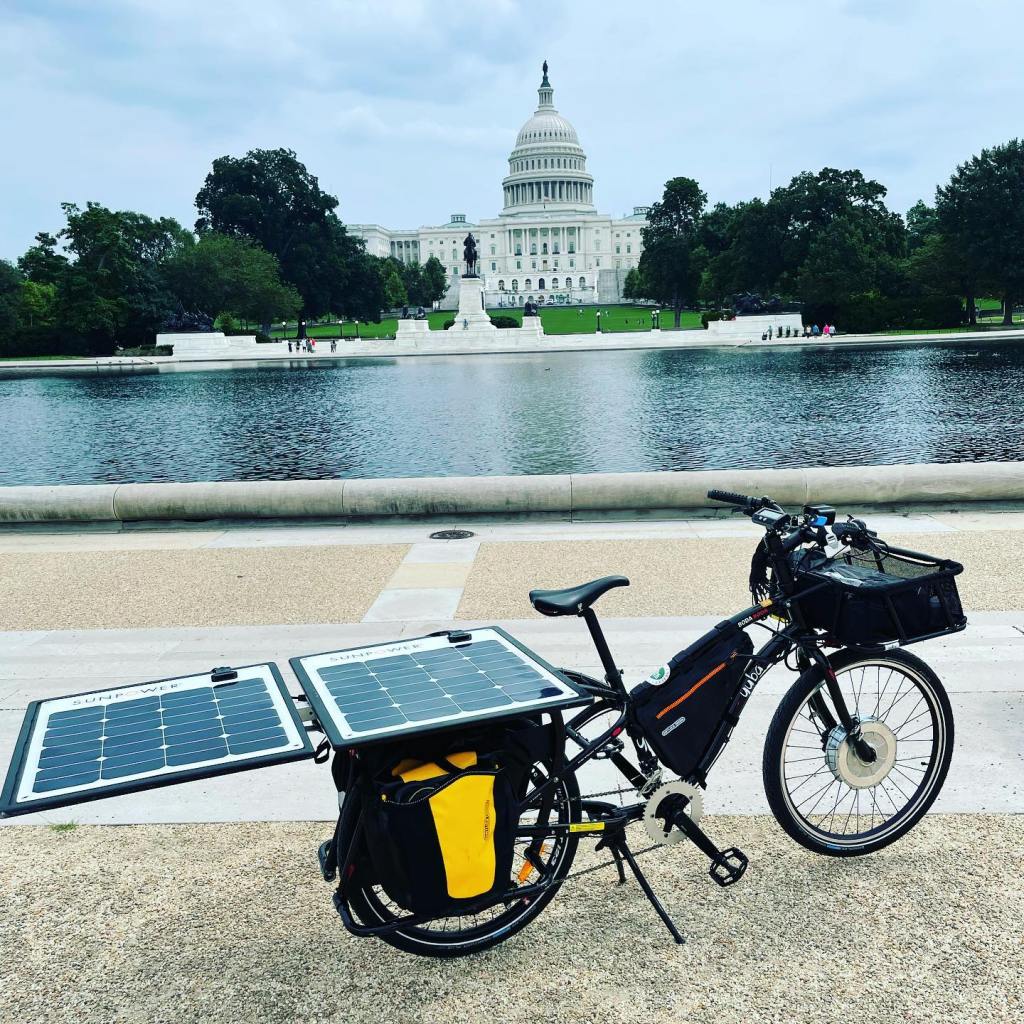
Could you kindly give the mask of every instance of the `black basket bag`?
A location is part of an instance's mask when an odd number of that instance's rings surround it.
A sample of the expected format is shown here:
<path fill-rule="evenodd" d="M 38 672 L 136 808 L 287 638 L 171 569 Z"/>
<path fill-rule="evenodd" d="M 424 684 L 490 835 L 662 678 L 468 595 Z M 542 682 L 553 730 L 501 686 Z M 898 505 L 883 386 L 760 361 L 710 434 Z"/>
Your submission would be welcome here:
<path fill-rule="evenodd" d="M 645 681 L 631 690 L 631 712 L 636 723 L 664 765 L 684 779 L 696 778 L 702 781 L 698 773 L 721 728 L 731 728 L 736 722 L 729 720 L 729 710 L 737 696 L 753 651 L 753 641 L 743 630 L 727 619 L 673 658 L 658 681 Z"/>
<path fill-rule="evenodd" d="M 955 579 L 964 569 L 960 563 L 879 543 L 873 551 L 852 551 L 838 559 L 828 559 L 815 550 L 799 550 L 791 556 L 791 567 L 798 589 L 792 601 L 809 627 L 822 630 L 844 646 L 871 648 L 904 645 L 963 630 L 966 623 Z"/>

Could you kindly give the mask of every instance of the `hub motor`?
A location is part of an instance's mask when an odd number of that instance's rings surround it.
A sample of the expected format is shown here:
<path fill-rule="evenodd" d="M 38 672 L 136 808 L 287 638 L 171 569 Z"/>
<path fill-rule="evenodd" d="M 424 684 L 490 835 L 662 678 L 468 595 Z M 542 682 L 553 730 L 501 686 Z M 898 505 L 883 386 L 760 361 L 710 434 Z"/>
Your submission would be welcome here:
<path fill-rule="evenodd" d="M 872 717 L 868 717 L 860 721 L 862 739 L 876 752 L 875 762 L 867 763 L 860 758 L 849 741 L 847 732 L 842 725 L 836 725 L 828 734 L 825 749 L 826 762 L 836 779 L 855 789 L 864 789 L 876 786 L 888 776 L 896 760 L 897 740 L 891 729 L 882 722 Z"/>

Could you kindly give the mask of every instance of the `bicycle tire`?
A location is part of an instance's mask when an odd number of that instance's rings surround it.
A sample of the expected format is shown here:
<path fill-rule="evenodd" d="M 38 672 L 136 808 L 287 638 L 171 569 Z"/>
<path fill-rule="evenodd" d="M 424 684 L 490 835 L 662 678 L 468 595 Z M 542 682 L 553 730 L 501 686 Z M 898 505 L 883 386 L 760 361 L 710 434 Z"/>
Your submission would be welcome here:
<path fill-rule="evenodd" d="M 803 673 L 784 696 L 774 715 L 766 737 L 762 766 L 763 781 L 770 809 L 783 830 L 799 844 L 816 853 L 835 857 L 858 856 L 875 852 L 897 841 L 909 832 L 932 806 L 944 783 L 951 761 L 954 738 L 953 714 L 947 693 L 935 672 L 921 659 L 903 650 L 893 650 L 877 655 L 846 647 L 828 659 L 837 676 L 860 665 L 893 665 L 916 679 L 930 705 L 936 727 L 930 770 L 907 806 L 877 828 L 850 837 L 823 834 L 796 812 L 786 786 L 783 760 L 790 730 L 805 703 L 824 683 L 824 671 L 817 665 Z"/>

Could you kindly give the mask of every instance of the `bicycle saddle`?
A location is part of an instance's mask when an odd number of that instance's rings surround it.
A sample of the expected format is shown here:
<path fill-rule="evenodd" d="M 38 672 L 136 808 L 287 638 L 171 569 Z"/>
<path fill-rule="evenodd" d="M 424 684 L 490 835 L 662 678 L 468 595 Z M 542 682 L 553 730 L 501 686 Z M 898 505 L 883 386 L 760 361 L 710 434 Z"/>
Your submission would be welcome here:
<path fill-rule="evenodd" d="M 549 616 L 580 614 L 610 589 L 623 586 L 629 586 L 630 580 L 623 576 L 614 575 L 605 577 L 573 587 L 559 590 L 532 590 L 529 594 L 529 598 L 534 608 L 542 614 Z"/>

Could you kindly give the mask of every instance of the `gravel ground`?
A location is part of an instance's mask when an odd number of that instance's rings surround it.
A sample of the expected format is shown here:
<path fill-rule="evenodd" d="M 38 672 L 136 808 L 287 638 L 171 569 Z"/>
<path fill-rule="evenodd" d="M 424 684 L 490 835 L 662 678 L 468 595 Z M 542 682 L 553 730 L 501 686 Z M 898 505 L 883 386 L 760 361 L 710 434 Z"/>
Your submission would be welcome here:
<path fill-rule="evenodd" d="M 407 552 L 408 545 L 345 546 L 341 545 L 92 552 L 0 553 L 0 630 L 82 629 L 281 624 L 360 621 Z"/>
<path fill-rule="evenodd" d="M 528 931 L 486 954 L 451 962 L 419 959 L 344 932 L 331 907 L 329 887 L 317 880 L 313 848 L 325 836 L 325 825 L 286 824 L 0 829 L 0 1020 L 7 1022 L 192 1021 L 511 1022 L 561 1018 L 583 1022 L 815 1022 L 845 1018 L 891 1021 L 1020 1021 L 1024 1016 L 1023 882 L 1024 820 L 1018 816 L 930 816 L 898 846 L 866 859 L 818 858 L 787 840 L 770 818 L 707 818 L 710 834 L 744 848 L 752 862 L 741 884 L 721 891 L 706 878 L 701 856 L 692 848 L 654 852 L 642 861 L 690 942 L 675 947 L 634 883 L 618 888 L 611 869 L 573 881 Z"/>
<path fill-rule="evenodd" d="M 607 593 L 597 608 L 602 616 L 667 616 L 734 613 L 749 604 L 747 580 L 755 542 L 751 539 L 704 538 L 700 539 L 482 543 L 473 565 L 456 616 L 463 619 L 520 618 L 533 614 L 527 596 L 529 589 L 566 587 L 605 575 L 621 574 L 630 578 L 632 586 Z M 1021 570 L 1024 534 L 1016 529 L 953 533 L 886 535 L 891 544 L 959 560 L 967 568 L 957 581 L 967 610 L 1024 610 L 1024 574 Z"/>

